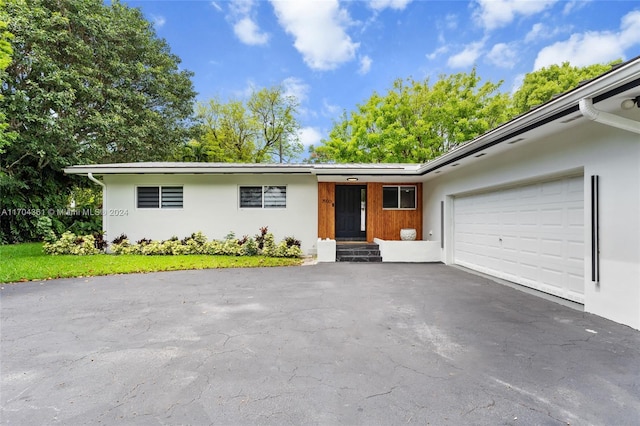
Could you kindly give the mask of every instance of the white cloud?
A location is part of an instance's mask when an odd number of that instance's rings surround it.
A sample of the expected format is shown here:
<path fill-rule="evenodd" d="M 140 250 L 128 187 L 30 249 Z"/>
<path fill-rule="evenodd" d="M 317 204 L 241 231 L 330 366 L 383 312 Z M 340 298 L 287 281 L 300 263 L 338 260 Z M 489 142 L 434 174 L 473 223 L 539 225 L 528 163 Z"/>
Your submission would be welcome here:
<path fill-rule="evenodd" d="M 545 32 L 548 30 L 546 26 L 542 23 L 537 23 L 533 25 L 531 30 L 526 34 L 525 39 L 524 38 L 525 43 L 529 43 L 536 40 L 542 38 L 540 37 L 544 37 Z"/>
<path fill-rule="evenodd" d="M 449 58 L 447 63 L 449 67 L 454 68 L 463 68 L 468 67 L 474 64 L 477 60 L 480 55 L 485 43 L 484 41 L 478 41 L 470 44 L 466 46 L 464 50 L 457 54 L 450 57 Z"/>
<path fill-rule="evenodd" d="M 512 84 L 511 91 L 511 95 L 515 94 L 521 87 L 524 81 L 526 74 L 519 74 L 514 77 Z"/>
<path fill-rule="evenodd" d="M 433 53 L 426 54 L 427 59 L 432 60 L 441 55 L 448 52 L 448 47 L 446 46 L 442 46 L 431 52 Z"/>
<path fill-rule="evenodd" d="M 251 13 L 253 9 L 255 4 L 254 0 L 234 0 L 229 3 L 229 7 L 230 11 L 233 15 L 247 15 Z"/>
<path fill-rule="evenodd" d="M 233 27 L 234 32 L 241 42 L 250 45 L 262 45 L 267 43 L 269 39 L 269 34 L 261 32 L 256 23 L 250 17 L 244 17 L 235 23 Z"/>
<path fill-rule="evenodd" d="M 341 110 L 340 106 L 336 105 L 330 104 L 327 98 L 323 99 L 322 114 L 325 116 L 330 117 L 334 117 L 341 112 Z"/>
<path fill-rule="evenodd" d="M 300 103 L 306 101 L 310 87 L 302 80 L 298 78 L 294 77 L 289 77 L 282 81 L 282 84 L 284 91 L 283 95 L 295 97 Z"/>
<path fill-rule="evenodd" d="M 252 94 L 257 90 L 259 90 L 256 82 L 251 79 L 248 79 L 244 88 L 240 89 L 232 90 L 232 97 L 238 99 L 249 99 Z"/>
<path fill-rule="evenodd" d="M 510 69 L 514 67 L 517 62 L 518 54 L 516 47 L 513 44 L 499 43 L 495 45 L 487 55 L 487 60 L 494 65 L 502 68 L 506 68 Z"/>
<path fill-rule="evenodd" d="M 154 27 L 157 29 L 162 27 L 165 25 L 166 21 L 165 17 L 161 16 L 152 15 L 152 19 Z"/>
<path fill-rule="evenodd" d="M 604 31 L 600 32 L 593 31 L 573 34 L 568 40 L 557 42 L 544 48 L 538 53 L 534 65 L 534 71 L 553 64 L 560 64 L 564 62 L 569 62 L 574 66 L 586 66 L 596 63 L 601 63 L 620 58 L 625 58 L 625 50 L 629 48 L 640 44 L 640 11 L 632 11 L 622 18 L 619 32 Z"/>
<path fill-rule="evenodd" d="M 412 0 L 370 0 L 369 7 L 375 10 L 379 11 L 388 8 L 396 10 L 401 10 L 405 9 L 408 4 L 412 2 Z"/>
<path fill-rule="evenodd" d="M 254 16 L 254 8 L 255 4 L 254 0 L 235 0 L 229 4 L 229 14 L 226 18 L 233 23 L 233 29 L 235 34 L 242 43 L 249 45 L 263 45 L 267 43 L 269 39 L 269 34 L 261 31 Z M 217 3 L 213 2 L 212 5 L 219 10 L 221 9 Z"/>
<path fill-rule="evenodd" d="M 458 19 L 457 15 L 453 14 L 447 14 L 444 23 L 446 28 L 450 30 L 455 30 L 458 26 Z"/>
<path fill-rule="evenodd" d="M 372 59 L 368 56 L 366 55 L 360 58 L 360 66 L 358 70 L 359 74 L 363 75 L 367 74 L 370 70 L 372 63 Z"/>
<path fill-rule="evenodd" d="M 318 145 L 323 137 L 323 134 L 314 127 L 301 127 L 298 133 L 298 136 L 301 143 L 306 147 L 313 145 Z"/>
<path fill-rule="evenodd" d="M 438 35 L 437 39 L 440 44 L 446 44 L 446 39 L 445 34 L 446 32 L 455 31 L 458 27 L 458 16 L 454 14 L 447 14 L 443 20 L 438 20 L 436 23 L 436 27 Z"/>
<path fill-rule="evenodd" d="M 580 9 L 592 1 L 593 0 L 569 0 L 571 1 L 567 1 L 563 9 L 563 15 L 567 15 Z"/>
<path fill-rule="evenodd" d="M 354 59 L 359 44 L 352 41 L 345 29 L 350 25 L 351 21 L 346 10 L 340 8 L 337 0 L 328 0 L 311 2 L 307 1 L 289 1 L 271 0 L 280 25 L 290 34 L 294 37 L 294 46 L 302 55 L 305 63 L 314 70 L 330 70 Z"/>
<path fill-rule="evenodd" d="M 567 33 L 571 31 L 571 26 L 556 26 L 551 28 L 546 25 L 542 23 L 537 23 L 532 26 L 531 30 L 527 33 L 524 39 L 525 43 L 529 43 L 553 38 L 557 36 L 561 33 Z"/>
<path fill-rule="evenodd" d="M 508 25 L 515 19 L 517 15 L 528 16 L 541 12 L 555 3 L 558 0 L 537 0 L 533 1 L 513 0 L 476 0 L 477 6 L 474 12 L 474 19 L 483 27 L 488 30 L 491 30 Z"/>
<path fill-rule="evenodd" d="M 212 1 L 211 4 L 214 8 L 220 12 L 222 12 L 223 9 L 222 8 L 216 1 Z"/>

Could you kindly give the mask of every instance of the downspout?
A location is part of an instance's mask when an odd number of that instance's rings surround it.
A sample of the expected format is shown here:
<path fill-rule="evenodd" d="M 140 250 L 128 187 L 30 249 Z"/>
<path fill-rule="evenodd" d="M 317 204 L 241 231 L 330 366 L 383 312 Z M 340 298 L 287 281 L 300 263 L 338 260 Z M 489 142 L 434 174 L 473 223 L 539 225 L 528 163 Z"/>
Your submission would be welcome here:
<path fill-rule="evenodd" d="M 640 134 L 640 122 L 613 114 L 598 110 L 593 106 L 593 102 L 591 98 L 584 98 L 579 101 L 579 109 L 583 116 L 588 119 L 599 123 L 629 131 L 631 132 Z"/>
<path fill-rule="evenodd" d="M 102 187 L 102 211 L 101 211 L 103 223 L 102 227 L 103 229 L 103 234 L 106 234 L 107 228 L 108 230 L 107 223 L 107 219 L 108 217 L 106 207 L 106 199 L 107 195 L 106 190 L 106 185 L 102 182 L 94 177 L 90 171 L 87 175 L 90 180 L 95 183 Z"/>

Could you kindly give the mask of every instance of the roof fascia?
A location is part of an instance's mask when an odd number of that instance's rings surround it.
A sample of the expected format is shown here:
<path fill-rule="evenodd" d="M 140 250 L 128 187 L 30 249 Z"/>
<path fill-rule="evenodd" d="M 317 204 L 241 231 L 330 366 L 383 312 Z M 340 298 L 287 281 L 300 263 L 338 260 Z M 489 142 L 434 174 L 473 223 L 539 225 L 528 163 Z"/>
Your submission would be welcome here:
<path fill-rule="evenodd" d="M 96 175 L 140 174 L 187 174 L 191 175 L 204 174 L 215 174 L 219 175 L 236 174 L 286 174 L 311 175 L 311 171 L 309 167 L 299 168 L 250 167 L 245 168 L 239 167 L 228 167 L 223 168 L 213 167 L 126 167 L 90 166 L 73 166 L 64 169 L 64 173 L 69 174 L 74 174 L 85 175 L 89 173 Z"/>

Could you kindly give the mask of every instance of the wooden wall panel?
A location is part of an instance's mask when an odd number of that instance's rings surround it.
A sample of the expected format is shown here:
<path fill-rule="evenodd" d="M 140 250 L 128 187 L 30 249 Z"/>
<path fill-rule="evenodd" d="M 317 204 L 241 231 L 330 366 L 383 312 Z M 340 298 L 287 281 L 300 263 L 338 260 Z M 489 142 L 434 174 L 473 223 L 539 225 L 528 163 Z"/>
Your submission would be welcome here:
<path fill-rule="evenodd" d="M 335 238 L 335 183 L 329 182 L 318 182 L 318 238 Z"/>
<path fill-rule="evenodd" d="M 405 228 L 416 228 L 418 239 L 422 239 L 422 183 L 414 183 L 389 184 L 381 183 L 367 183 L 367 198 L 366 227 L 367 241 L 372 242 L 374 238 L 380 238 L 386 240 L 400 240 L 400 229 Z M 318 237 L 335 239 L 335 189 L 336 183 L 330 182 L 318 182 Z M 384 185 L 415 185 L 417 193 L 417 205 L 415 210 L 382 210 L 382 189 Z"/>
<path fill-rule="evenodd" d="M 372 242 L 374 238 L 380 238 L 386 240 L 400 240 L 400 230 L 403 228 L 416 228 L 418 241 L 422 239 L 422 183 L 416 183 L 392 184 L 395 185 L 415 185 L 417 193 L 417 204 L 415 210 L 383 210 L 382 205 L 382 189 L 385 183 L 368 183 L 367 194 L 367 240 Z"/>

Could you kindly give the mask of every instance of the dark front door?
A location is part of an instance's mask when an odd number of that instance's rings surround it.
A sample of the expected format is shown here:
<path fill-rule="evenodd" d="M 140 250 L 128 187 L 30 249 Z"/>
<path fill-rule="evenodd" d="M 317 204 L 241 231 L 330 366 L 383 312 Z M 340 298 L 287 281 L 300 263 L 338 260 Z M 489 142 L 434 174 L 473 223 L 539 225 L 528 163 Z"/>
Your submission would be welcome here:
<path fill-rule="evenodd" d="M 356 185 L 336 185 L 335 200 L 335 231 L 336 239 L 349 240 L 366 240 L 365 222 L 366 190 L 366 186 Z"/>

